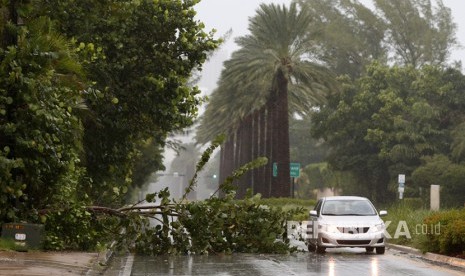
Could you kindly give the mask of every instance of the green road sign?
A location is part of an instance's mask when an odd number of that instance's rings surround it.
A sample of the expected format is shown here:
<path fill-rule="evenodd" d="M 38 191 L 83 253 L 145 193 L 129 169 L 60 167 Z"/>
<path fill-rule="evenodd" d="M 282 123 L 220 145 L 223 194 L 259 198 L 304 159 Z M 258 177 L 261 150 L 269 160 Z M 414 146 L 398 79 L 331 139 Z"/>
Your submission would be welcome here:
<path fill-rule="evenodd" d="M 290 176 L 293 177 L 299 177 L 300 175 L 300 163 L 290 163 Z M 277 165 L 276 162 L 273 162 L 272 169 L 272 173 L 273 177 L 277 177 L 278 171 Z"/>
<path fill-rule="evenodd" d="M 293 177 L 299 177 L 300 175 L 300 163 L 290 163 L 290 176 Z"/>

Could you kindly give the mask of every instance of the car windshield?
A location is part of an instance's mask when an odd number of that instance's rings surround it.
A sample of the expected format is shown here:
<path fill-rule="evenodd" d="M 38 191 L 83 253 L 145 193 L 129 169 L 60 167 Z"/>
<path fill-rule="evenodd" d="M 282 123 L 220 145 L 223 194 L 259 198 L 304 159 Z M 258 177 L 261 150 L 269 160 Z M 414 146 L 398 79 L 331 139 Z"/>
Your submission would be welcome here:
<path fill-rule="evenodd" d="M 324 204 L 322 208 L 322 215 L 343 216 L 367 216 L 376 215 L 376 211 L 370 203 L 369 201 L 365 200 L 327 200 Z"/>

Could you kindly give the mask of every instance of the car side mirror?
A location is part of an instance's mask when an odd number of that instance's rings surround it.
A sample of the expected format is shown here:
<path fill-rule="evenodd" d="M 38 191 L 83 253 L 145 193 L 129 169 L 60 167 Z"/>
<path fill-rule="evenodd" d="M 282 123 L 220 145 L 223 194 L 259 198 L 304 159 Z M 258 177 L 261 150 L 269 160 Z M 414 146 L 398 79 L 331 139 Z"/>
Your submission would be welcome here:
<path fill-rule="evenodd" d="M 387 211 L 383 210 L 382 209 L 379 213 L 379 216 L 386 216 L 387 215 Z"/>
<path fill-rule="evenodd" d="M 319 216 L 318 215 L 317 211 L 316 210 L 312 210 L 309 212 L 310 216 L 315 217 Z"/>

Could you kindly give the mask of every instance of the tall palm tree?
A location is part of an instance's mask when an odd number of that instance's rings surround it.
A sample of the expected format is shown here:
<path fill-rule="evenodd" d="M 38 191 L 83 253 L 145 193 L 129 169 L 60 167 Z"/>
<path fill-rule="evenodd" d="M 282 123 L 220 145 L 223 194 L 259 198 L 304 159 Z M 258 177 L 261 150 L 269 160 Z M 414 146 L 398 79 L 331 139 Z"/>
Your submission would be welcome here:
<path fill-rule="evenodd" d="M 229 70 L 224 76 L 226 83 L 234 84 L 241 83 L 246 87 L 250 85 L 258 85 L 269 88 L 264 90 L 268 105 L 272 126 L 268 133 L 272 135 L 271 156 L 270 165 L 277 163 L 277 177 L 273 179 L 271 196 L 290 196 L 290 185 L 289 164 L 290 160 L 289 149 L 289 109 L 288 98 L 301 99 L 299 103 L 301 110 L 308 108 L 317 101 L 321 102 L 324 98 L 323 90 L 328 87 L 334 87 L 332 76 L 328 70 L 322 66 L 309 61 L 308 49 L 312 42 L 312 38 L 307 35 L 311 22 L 311 18 L 305 9 L 299 10 L 294 2 L 289 7 L 272 4 L 261 4 L 256 15 L 250 19 L 249 30 L 251 34 L 238 38 L 236 41 L 241 47 L 228 63 Z"/>
<path fill-rule="evenodd" d="M 266 113 L 266 119 L 260 120 L 260 124 L 266 124 L 266 131 L 261 131 L 261 134 L 266 133 L 266 153 L 269 160 L 267 174 L 271 174 L 271 167 L 273 163 L 277 163 L 278 171 L 277 177 L 273 177 L 267 196 L 278 196 L 285 197 L 290 195 L 289 154 L 289 107 L 292 112 L 307 112 L 316 103 L 323 102 L 327 91 L 336 87 L 333 75 L 327 69 L 322 66 L 310 61 L 309 46 L 313 42 L 307 34 L 312 20 L 305 9 L 299 10 L 295 4 L 291 4 L 289 8 L 283 5 L 268 4 L 261 4 L 256 15 L 250 19 L 249 26 L 250 34 L 239 38 L 236 41 L 241 48 L 232 54 L 231 59 L 225 62 L 225 68 L 221 75 L 218 90 L 211 97 L 212 101 L 209 105 L 200 127 L 204 134 L 210 132 L 205 129 L 212 129 L 213 122 L 223 122 L 218 127 L 227 127 L 229 122 L 238 122 L 249 114 L 257 110 Z M 228 106 L 218 106 L 219 101 Z M 217 97 L 225 97 L 222 99 L 214 99 Z"/>

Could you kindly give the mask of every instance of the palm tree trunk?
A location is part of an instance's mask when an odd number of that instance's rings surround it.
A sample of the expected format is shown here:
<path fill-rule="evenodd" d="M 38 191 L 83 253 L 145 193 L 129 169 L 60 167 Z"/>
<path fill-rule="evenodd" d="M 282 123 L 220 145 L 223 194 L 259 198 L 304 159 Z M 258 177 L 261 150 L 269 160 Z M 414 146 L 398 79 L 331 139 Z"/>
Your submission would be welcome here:
<path fill-rule="evenodd" d="M 266 107 L 262 107 L 259 113 L 259 156 L 262 156 L 267 157 L 266 150 L 266 111 L 267 111 Z M 257 188 L 257 193 L 259 193 L 263 195 L 261 196 L 265 196 L 266 188 L 265 190 L 266 184 L 266 178 L 267 168 L 268 164 L 264 166 L 263 166 L 258 169 L 258 175 L 256 180 L 255 181 Z M 269 160 L 268 163 L 270 162 Z"/>
<path fill-rule="evenodd" d="M 228 141 L 225 141 L 223 145 L 221 146 L 220 151 L 220 159 L 218 181 L 219 185 L 224 182 L 225 176 L 225 171 L 226 165 L 225 158 L 226 146 Z M 220 190 L 220 195 L 222 195 L 222 194 Z"/>
<path fill-rule="evenodd" d="M 242 134 L 241 136 L 242 130 L 240 126 L 239 126 L 236 131 L 235 139 L 234 156 L 234 162 L 233 171 L 237 169 L 241 166 L 241 154 L 242 138 Z M 234 179 L 234 185 L 236 185 L 238 189 L 237 190 L 236 198 L 242 198 L 242 194 L 240 182 L 240 179 L 236 179 L 235 181 Z"/>
<path fill-rule="evenodd" d="M 273 147 L 274 145 L 273 141 L 274 139 L 275 113 L 276 97 L 274 92 L 271 92 L 267 104 L 266 129 L 266 155 L 269 161 L 266 166 L 265 179 L 265 192 L 264 197 L 268 198 L 269 197 L 273 196 L 273 184 L 276 180 L 273 174 L 273 170 L 272 170 L 274 159 L 274 151 Z"/>
<path fill-rule="evenodd" d="M 253 144 L 252 149 L 252 159 L 254 160 L 260 157 L 259 152 L 260 139 L 259 138 L 260 132 L 259 134 L 260 128 L 259 129 L 260 123 L 259 124 L 260 117 L 260 110 L 256 110 L 253 114 L 252 127 L 253 130 L 252 137 Z M 252 173 L 251 186 L 253 193 L 253 194 L 257 193 L 257 185 L 258 185 L 257 181 L 259 178 L 260 168 L 255 168 Z"/>
<path fill-rule="evenodd" d="M 247 162 L 246 150 L 246 146 L 249 142 L 247 139 L 246 121 L 245 119 L 240 123 L 239 132 L 239 140 L 240 142 L 238 152 L 239 152 L 238 165 L 236 169 L 243 165 Z M 244 198 L 244 197 L 246 193 L 247 185 L 245 177 L 245 175 L 244 175 L 239 179 L 237 180 L 238 184 L 238 188 L 236 197 L 240 199 Z"/>
<path fill-rule="evenodd" d="M 234 136 L 234 132 L 231 132 L 229 135 L 224 147 L 224 151 L 222 160 L 221 162 L 225 164 L 221 167 L 223 167 L 223 171 L 220 175 L 220 179 L 219 183 L 221 184 L 225 181 L 228 176 L 232 174 L 234 163 L 234 145 L 235 141 Z M 220 196 L 224 196 L 224 194 L 221 190 L 219 193 Z"/>
<path fill-rule="evenodd" d="M 290 169 L 289 165 L 290 161 L 289 142 L 289 122 L 288 99 L 288 81 L 281 70 L 277 72 L 276 80 L 277 82 L 277 95 L 275 119 L 276 124 L 274 136 L 275 137 L 273 147 L 275 154 L 278 171 L 275 184 L 276 186 L 273 187 L 274 195 L 278 197 L 290 197 Z"/>
<path fill-rule="evenodd" d="M 244 160 L 246 162 L 242 163 L 245 164 L 252 161 L 253 159 L 253 145 L 254 147 L 253 138 L 253 123 L 254 113 L 252 113 L 247 116 L 245 120 L 244 131 L 244 141 L 245 141 L 243 146 Z M 246 192 L 248 188 L 252 188 L 252 177 L 253 171 L 247 171 L 243 178 L 244 178 L 245 190 Z"/>

